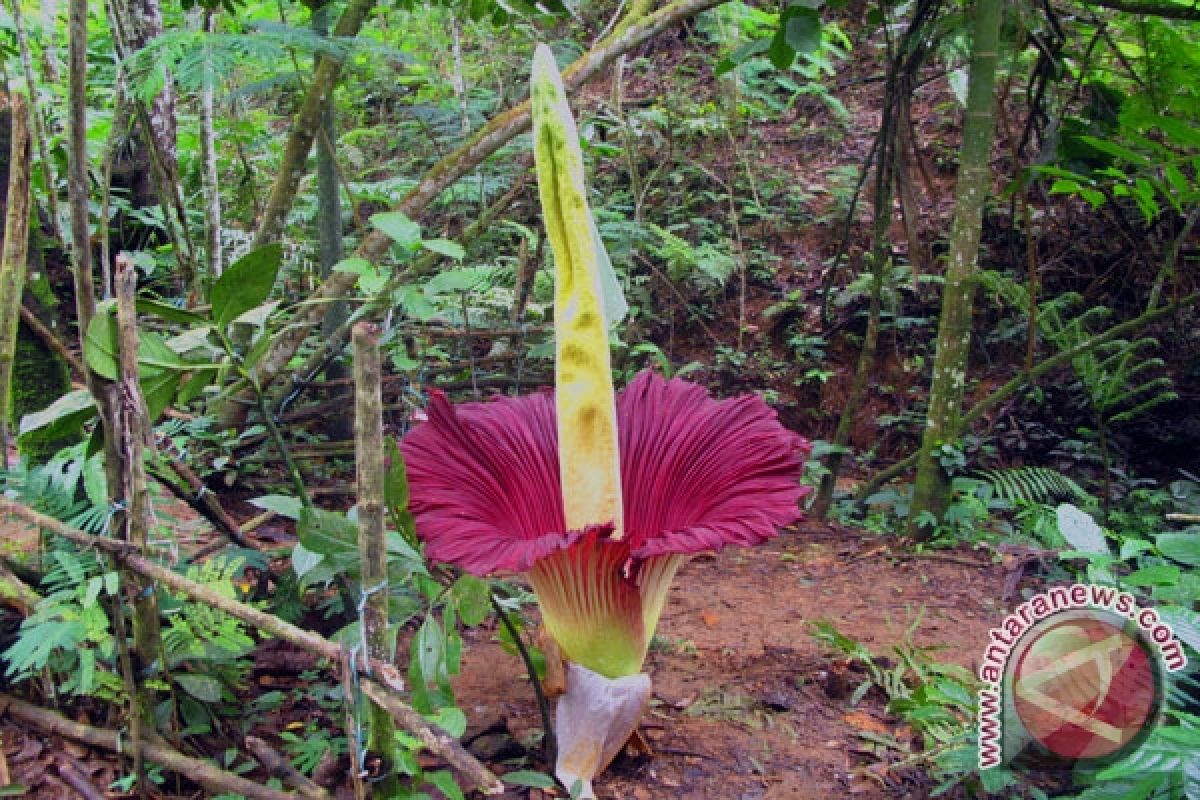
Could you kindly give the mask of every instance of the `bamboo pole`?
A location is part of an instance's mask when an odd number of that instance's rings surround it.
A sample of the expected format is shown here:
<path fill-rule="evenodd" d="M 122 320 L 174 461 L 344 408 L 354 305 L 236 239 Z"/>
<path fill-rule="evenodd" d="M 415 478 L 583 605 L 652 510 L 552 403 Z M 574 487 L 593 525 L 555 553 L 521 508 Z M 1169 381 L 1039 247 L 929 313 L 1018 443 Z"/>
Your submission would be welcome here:
<path fill-rule="evenodd" d="M 145 740 L 139 743 L 149 759 L 215 792 L 228 792 L 242 795 L 253 800 L 293 800 L 297 797 L 320 797 L 312 793 L 297 795 L 275 790 L 222 770 L 209 762 L 187 756 L 163 744 Z M 0 716 L 10 716 L 48 733 L 58 735 L 96 747 L 120 753 L 129 745 L 128 737 L 116 731 L 107 730 L 72 721 L 58 714 L 7 695 L 0 694 Z"/>
<path fill-rule="evenodd" d="M 381 368 L 377 327 L 368 323 L 358 323 L 353 330 L 353 369 L 355 388 L 354 423 L 358 501 L 360 580 L 359 622 L 362 628 L 362 643 L 369 658 L 388 663 L 394 660 L 394 648 L 389 646 L 388 588 L 385 515 Z M 369 754 L 380 759 L 382 779 L 379 789 L 384 798 L 394 795 L 398 788 L 395 772 L 394 746 L 395 724 L 387 710 L 372 701 L 367 715 L 369 732 L 367 750 Z"/>
<path fill-rule="evenodd" d="M 313 632 L 305 630 L 264 612 L 222 595 L 148 559 L 134 551 L 128 544 L 112 539 L 94 536 L 0 496 L 0 514 L 10 514 L 86 547 L 93 547 L 111 555 L 124 566 L 168 588 L 237 618 L 262 631 L 322 657 L 335 666 L 349 658 L 346 649 Z M 360 676 L 360 684 L 365 694 L 388 711 L 407 730 L 423 742 L 430 751 L 443 759 L 471 782 L 472 786 L 489 795 L 503 794 L 503 786 L 492 772 L 462 747 L 456 739 L 426 720 L 402 699 L 399 692 L 390 685 L 396 682 L 393 677 L 398 674 L 394 666 L 370 659 L 371 676 Z"/>
<path fill-rule="evenodd" d="M 153 518 L 145 462 L 147 444 L 152 441 L 147 408 L 139 383 L 137 322 L 136 317 L 136 269 L 131 259 L 123 254 L 117 257 L 114 281 L 120 369 L 119 413 L 122 417 L 120 449 L 127 493 L 125 500 L 124 539 L 134 549 L 145 552 L 148 544 Z M 157 662 L 162 651 L 158 599 L 152 582 L 135 573 L 125 576 L 123 580 L 133 611 L 133 654 L 138 674 Z M 153 731 L 155 725 L 153 690 L 146 689 L 142 680 L 131 685 L 133 713 L 130 721 L 135 743 L 140 742 L 139 725 Z M 135 747 L 134 758 L 139 785 L 143 784 L 140 747 Z"/>
<path fill-rule="evenodd" d="M 9 420 L 11 409 L 13 365 L 28 252 L 30 204 L 31 155 L 28 104 L 24 95 L 18 92 L 11 95 L 11 142 L 7 193 L 8 203 L 0 268 L 0 464 L 6 471 L 9 442 Z"/>

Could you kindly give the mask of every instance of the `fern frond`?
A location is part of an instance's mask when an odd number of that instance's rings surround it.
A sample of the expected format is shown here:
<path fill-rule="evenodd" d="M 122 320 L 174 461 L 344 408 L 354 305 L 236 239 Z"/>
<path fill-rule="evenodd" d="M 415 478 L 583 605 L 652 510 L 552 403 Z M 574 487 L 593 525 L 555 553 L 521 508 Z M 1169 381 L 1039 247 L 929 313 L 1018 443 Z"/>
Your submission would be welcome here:
<path fill-rule="evenodd" d="M 995 490 L 997 496 L 1007 500 L 1031 503 L 1045 503 L 1070 500 L 1085 501 L 1091 497 L 1074 480 L 1060 472 L 1046 467 L 1028 466 L 997 470 L 982 470 L 977 473 L 980 478 L 991 483 Z"/>

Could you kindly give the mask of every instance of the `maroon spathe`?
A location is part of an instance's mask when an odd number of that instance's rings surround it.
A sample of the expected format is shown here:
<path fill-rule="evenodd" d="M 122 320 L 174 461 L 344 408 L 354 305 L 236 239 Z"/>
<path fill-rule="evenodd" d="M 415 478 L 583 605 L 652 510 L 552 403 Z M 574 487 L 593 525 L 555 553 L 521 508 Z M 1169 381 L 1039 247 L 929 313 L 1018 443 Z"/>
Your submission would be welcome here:
<path fill-rule="evenodd" d="M 620 546 L 635 564 L 653 556 L 716 551 L 727 545 L 758 545 L 801 517 L 799 502 L 811 489 L 799 485 L 809 441 L 781 426 L 774 411 L 754 394 L 716 402 L 701 386 L 678 379 L 668 380 L 644 370 L 616 398 L 625 534 Z M 401 443 L 408 470 L 412 511 L 428 556 L 481 576 L 504 571 L 526 571 L 538 560 L 585 537 L 602 540 L 611 530 L 611 520 L 600 520 L 586 531 L 565 532 L 553 394 L 547 391 L 521 397 L 452 406 L 441 392 L 432 392 L 427 421 L 413 429 Z"/>

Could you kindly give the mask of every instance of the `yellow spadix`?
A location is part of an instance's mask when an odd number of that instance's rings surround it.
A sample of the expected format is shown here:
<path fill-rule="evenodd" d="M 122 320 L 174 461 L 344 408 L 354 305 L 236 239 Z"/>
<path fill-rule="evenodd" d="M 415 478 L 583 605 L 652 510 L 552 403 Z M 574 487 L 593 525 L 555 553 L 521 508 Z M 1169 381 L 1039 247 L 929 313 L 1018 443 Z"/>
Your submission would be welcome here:
<path fill-rule="evenodd" d="M 587 203 L 582 154 L 575 125 L 552 52 L 545 44 L 537 46 L 530 83 L 535 161 L 544 220 L 555 263 L 556 410 L 561 483 L 567 529 L 612 523 L 616 539 L 624 535 L 615 402 L 611 373 L 608 330 L 624 314 L 624 301 Z"/>

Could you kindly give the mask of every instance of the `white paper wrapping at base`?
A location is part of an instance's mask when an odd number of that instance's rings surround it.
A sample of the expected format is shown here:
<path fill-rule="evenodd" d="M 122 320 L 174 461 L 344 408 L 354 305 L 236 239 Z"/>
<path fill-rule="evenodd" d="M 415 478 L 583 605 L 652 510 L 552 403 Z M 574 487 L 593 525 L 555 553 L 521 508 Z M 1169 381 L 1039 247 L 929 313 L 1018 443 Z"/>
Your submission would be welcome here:
<path fill-rule="evenodd" d="M 569 789 L 578 781 L 583 785 L 582 798 L 594 798 L 592 779 L 611 763 L 632 734 L 647 706 L 650 697 L 651 683 L 649 676 L 642 674 L 610 679 L 573 663 L 567 663 L 566 691 L 558 700 L 555 720 L 557 745 L 556 777 Z"/>

